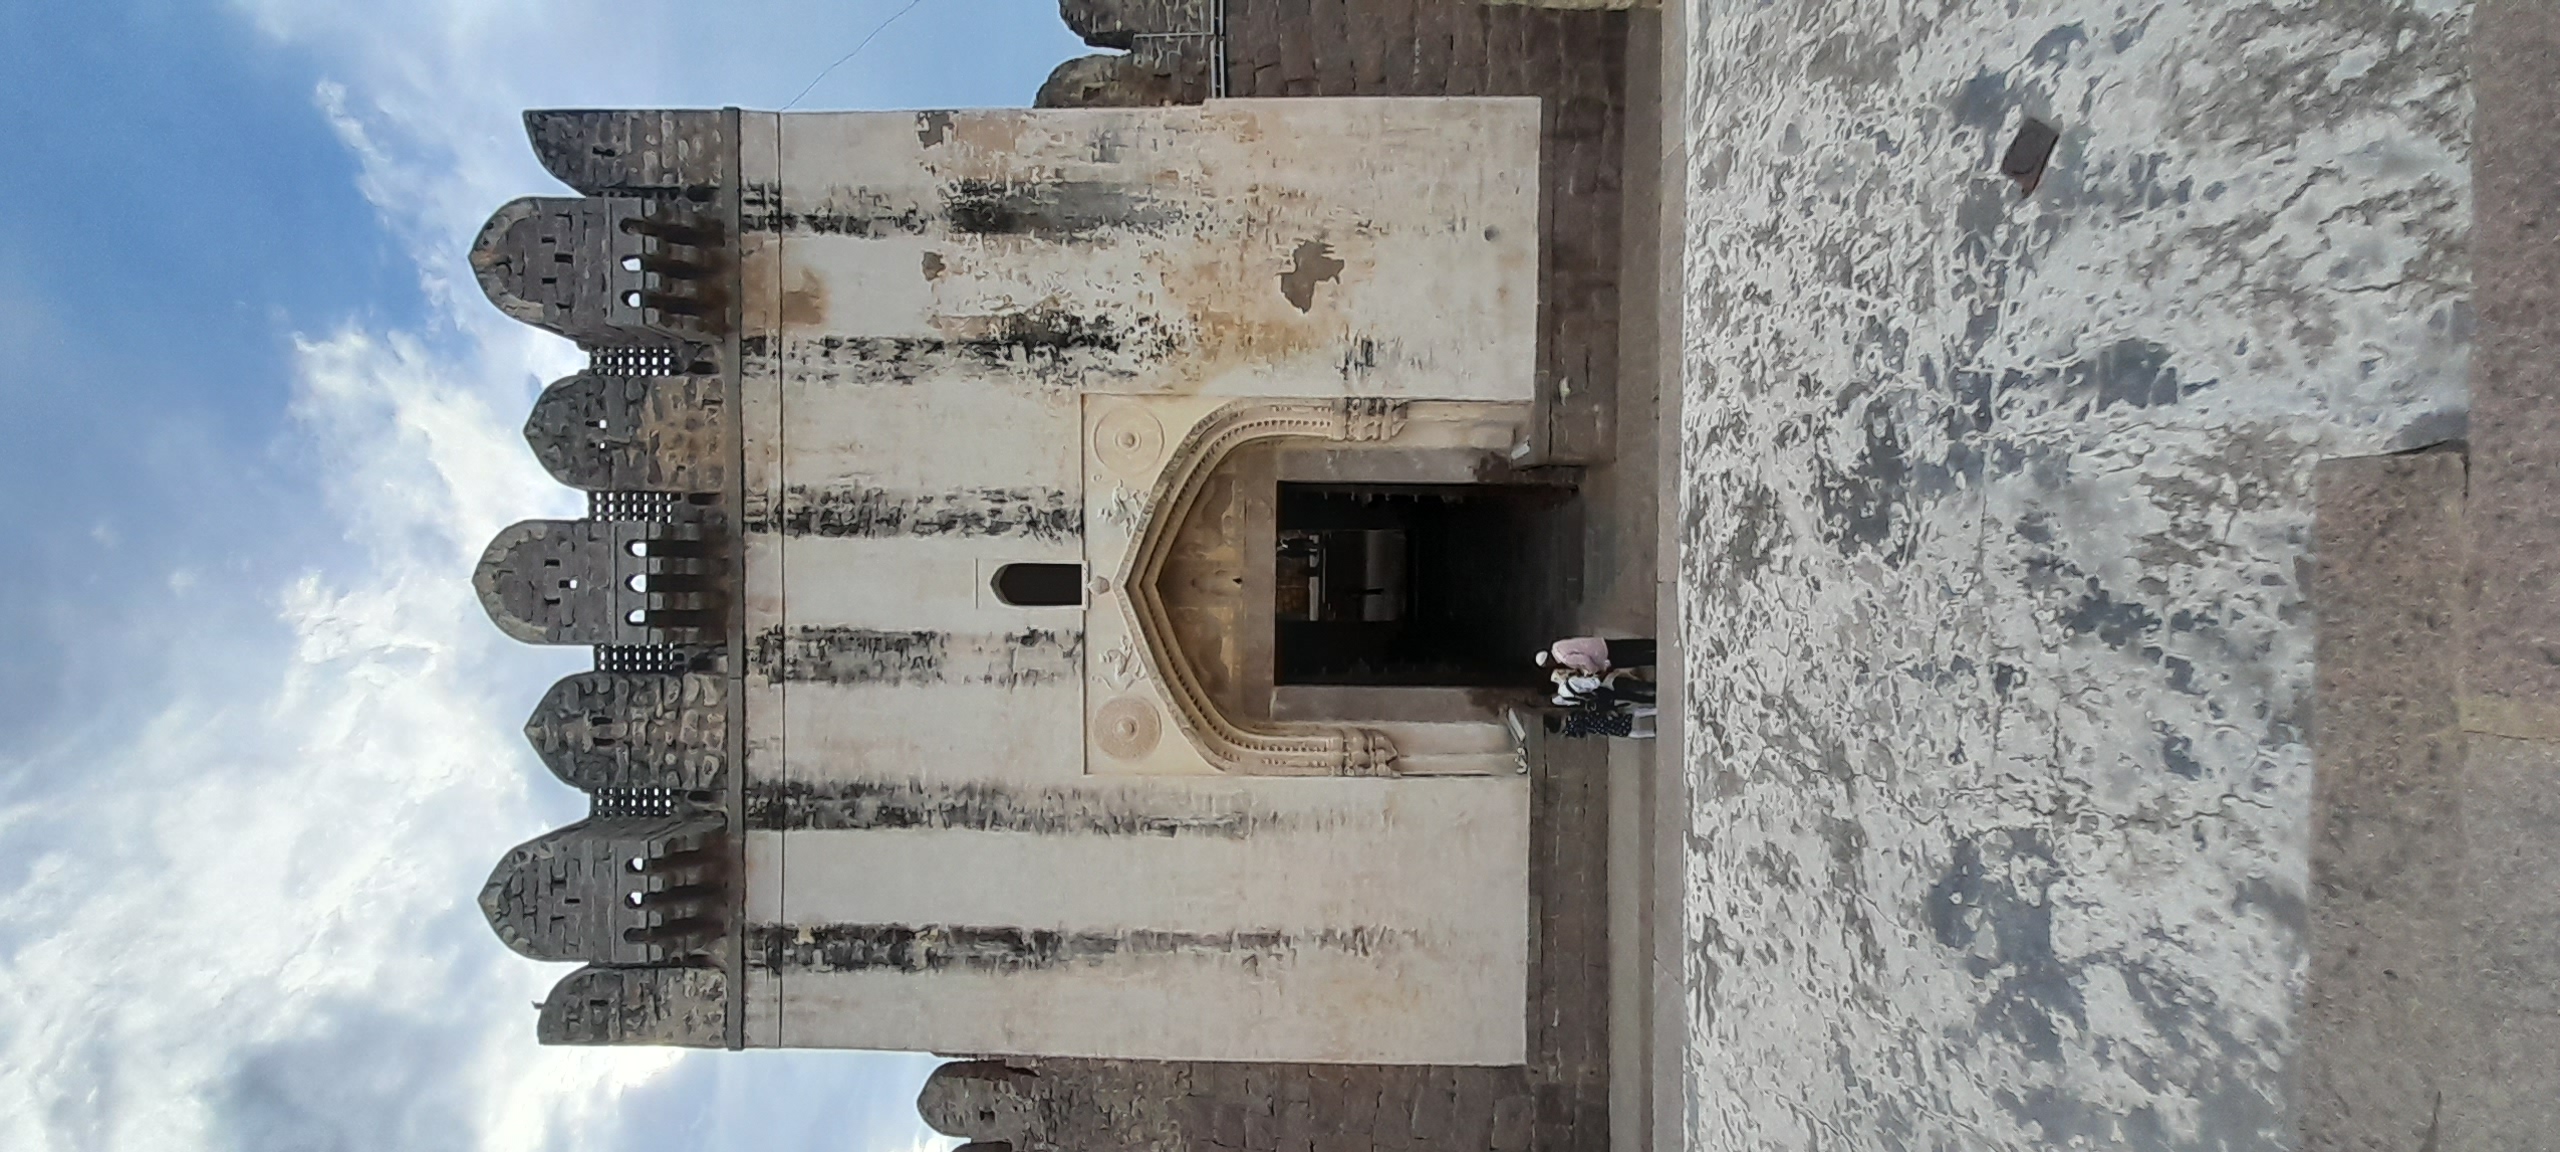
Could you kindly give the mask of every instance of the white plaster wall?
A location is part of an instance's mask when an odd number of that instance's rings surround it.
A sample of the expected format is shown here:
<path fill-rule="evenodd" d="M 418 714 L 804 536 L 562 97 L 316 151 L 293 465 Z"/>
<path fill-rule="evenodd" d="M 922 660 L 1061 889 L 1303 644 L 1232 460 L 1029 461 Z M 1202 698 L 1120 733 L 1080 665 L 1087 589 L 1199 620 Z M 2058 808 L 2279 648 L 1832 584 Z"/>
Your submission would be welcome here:
<path fill-rule="evenodd" d="M 1120 349 L 1078 359 L 1077 384 L 1091 390 L 1272 395 L 1388 394 L 1421 397 L 1529 400 L 1535 371 L 1537 103 L 1527 98 L 1451 100 L 1237 100 L 1191 108 L 809 114 L 784 117 L 780 149 L 790 173 L 783 210 L 807 229 L 791 246 L 785 285 L 824 302 L 814 329 L 911 338 L 966 337 L 992 318 L 1034 310 L 1112 322 L 1127 339 Z M 1073 232 L 973 233 L 954 229 L 945 202 L 955 182 L 976 180 L 1073 199 L 1099 189 L 1117 207 Z M 1300 310 L 1284 297 L 1280 278 L 1310 241 L 1343 265 Z"/>
<path fill-rule="evenodd" d="M 1175 1059 L 1513 1063 L 1525 1057 L 1528 794 L 1517 776 L 1439 779 L 1098 778 L 1087 774 L 1085 715 L 1094 639 L 1123 620 L 1108 594 L 1086 611 L 997 605 L 984 582 L 1002 562 L 1089 560 L 1091 574 L 1115 573 L 1118 553 L 1093 558 L 1083 394 L 1168 394 L 1167 450 L 1198 417 L 1234 396 L 1380 395 L 1505 403 L 1417 407 L 1416 444 L 1505 444 L 1535 372 L 1537 106 L 1533 100 L 1236 102 L 1188 109 L 747 115 L 742 416 L 747 433 L 743 605 L 751 655 L 761 636 L 936 634 L 937 672 L 814 676 L 752 655 L 746 672 L 750 1043 Z M 966 180 L 1124 194 L 1130 221 L 1044 232 L 954 232 L 947 193 Z M 1058 496 L 1072 513 L 1067 532 L 979 522 L 923 531 L 871 517 L 859 531 L 793 531 L 787 513 L 811 492 L 865 492 L 923 514 Z M 899 962 L 784 958 L 831 933 L 911 930 L 927 935 L 1021 928 L 1068 942 L 1052 955 Z M 1279 279 L 1309 240 L 1343 264 L 1296 308 Z M 1033 631 L 1055 635 L 1013 676 L 1000 640 Z"/>

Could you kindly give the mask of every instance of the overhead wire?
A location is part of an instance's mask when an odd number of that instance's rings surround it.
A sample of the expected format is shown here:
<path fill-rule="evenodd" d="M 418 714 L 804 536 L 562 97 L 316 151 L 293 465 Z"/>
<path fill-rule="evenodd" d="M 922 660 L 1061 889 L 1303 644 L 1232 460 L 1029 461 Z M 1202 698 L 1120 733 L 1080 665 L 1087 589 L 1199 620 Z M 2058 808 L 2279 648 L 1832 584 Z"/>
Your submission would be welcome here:
<path fill-rule="evenodd" d="M 788 111 L 795 106 L 829 75 L 863 51 L 890 26 L 925 2 L 925 0 L 911 0 L 907 4 L 872 29 L 853 49 L 837 59 L 810 81 L 788 102 L 781 107 L 780 111 Z"/>

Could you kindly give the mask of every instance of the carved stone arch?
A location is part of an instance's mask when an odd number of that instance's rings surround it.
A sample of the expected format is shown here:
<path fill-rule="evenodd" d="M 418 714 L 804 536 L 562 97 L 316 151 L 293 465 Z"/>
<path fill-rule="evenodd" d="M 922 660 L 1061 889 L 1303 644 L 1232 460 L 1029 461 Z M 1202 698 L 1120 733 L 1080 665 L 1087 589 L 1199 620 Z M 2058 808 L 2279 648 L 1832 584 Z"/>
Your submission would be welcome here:
<path fill-rule="evenodd" d="M 713 792 L 725 787 L 729 729 L 726 678 L 717 675 L 590 672 L 566 676 L 548 691 L 523 728 L 543 762 L 564 782 L 589 794 L 611 789 L 665 789 L 686 792 Z"/>
<path fill-rule="evenodd" d="M 1374 398 L 1242 401 L 1221 408 L 1194 427 L 1178 445 L 1150 493 L 1143 528 L 1131 546 L 1118 578 L 1142 659 L 1169 699 L 1175 724 L 1214 767 L 1231 773 L 1277 775 L 1391 775 L 1397 751 L 1386 734 L 1373 728 L 1302 723 L 1251 722 L 1224 714 L 1177 637 L 1157 583 L 1182 525 L 1216 464 L 1241 446 L 1265 439 L 1304 438 L 1337 441 L 1377 441 L 1391 438 L 1403 427 L 1405 404 Z"/>
<path fill-rule="evenodd" d="M 548 1045 L 659 1045 L 717 1047 L 725 1044 L 727 1019 L 727 980 L 720 968 L 662 967 L 627 968 L 590 966 L 573 971 L 553 988 L 539 1007 L 537 1042 Z"/>
<path fill-rule="evenodd" d="M 537 400 L 523 431 L 538 460 L 560 482 L 582 490 L 687 493 L 725 491 L 728 426 L 720 380 L 697 376 L 623 376 L 580 374 L 552 383 Z"/>
<path fill-rule="evenodd" d="M 535 960 L 650 965 L 704 954 L 723 935 L 727 913 L 725 819 L 714 814 L 679 818 L 593 818 L 549 833 L 516 847 L 493 869 L 477 900 L 494 933 L 513 950 Z"/>

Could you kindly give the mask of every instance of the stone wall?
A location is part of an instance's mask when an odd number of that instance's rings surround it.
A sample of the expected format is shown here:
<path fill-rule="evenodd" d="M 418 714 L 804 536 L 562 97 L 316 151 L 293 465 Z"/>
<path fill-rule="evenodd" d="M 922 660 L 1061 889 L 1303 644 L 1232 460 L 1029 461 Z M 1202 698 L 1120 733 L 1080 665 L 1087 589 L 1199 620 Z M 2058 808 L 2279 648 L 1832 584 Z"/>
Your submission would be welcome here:
<path fill-rule="evenodd" d="M 944 1134 L 1019 1152 L 1112 1152 L 1124 1148 L 1169 1152 L 1461 1152 L 1598 1152 L 1609 1147 L 1606 908 L 1606 747 L 1599 741 L 1548 739 L 1533 731 L 1531 1064 L 1507 1067 L 976 1058 L 943 1066 L 930 1078 L 918 1102 L 922 1118 Z"/>
<path fill-rule="evenodd" d="M 1559 463 L 1591 463 L 1608 457 L 1613 433 L 1609 402 L 1617 372 L 1622 159 L 1626 129 L 1626 12 L 1480 4 L 1463 0 L 1230 0 L 1226 7 L 1225 67 L 1228 96 L 1535 96 L 1544 99 L 1541 169 L 1539 383 L 1548 421 L 1540 457 Z M 1210 96 L 1212 39 L 1181 34 L 1211 26 L 1199 0 L 1062 0 L 1062 16 L 1092 45 L 1127 49 L 1127 55 L 1082 57 L 1062 65 L 1040 92 L 1040 106 L 1146 105 L 1196 102 Z"/>
<path fill-rule="evenodd" d="M 927 1121 L 946 1134 L 1022 1152 L 1092 1152 L 1128 1148 L 1238 1152 L 1352 1152 L 1363 1149 L 1605 1149 L 1608 1145 L 1606 750 L 1599 742 L 1551 740 L 1534 748 L 1531 811 L 1531 1064 L 1506 1068 L 1070 1060 L 971 1060 L 937 1070 L 918 1104 Z M 1231 97 L 1525 95 L 1541 96 L 1539 379 L 1545 458 L 1581 462 L 1605 457 L 1613 431 L 1604 399 L 1615 385 L 1627 27 L 1625 13 L 1482 6 L 1445 0 L 1387 0 L 1356 4 L 1282 0 L 1229 0 L 1225 60 Z M 1184 61 L 1091 56 L 1061 67 L 1041 94 L 1043 105 L 1187 102 L 1207 96 L 1205 47 L 1179 41 Z M 1179 5 L 1129 3 L 1111 27 L 1186 28 Z M 1100 46 L 1098 5 L 1064 0 L 1061 13 L 1089 42 Z"/>
<path fill-rule="evenodd" d="M 979 1143 L 1008 1145 L 1016 1152 L 1074 1152 L 1111 1149 L 1218 1149 L 1233 1152 L 1367 1152 L 1371 1149 L 1443 1148 L 1522 1152 L 1530 1148 L 1536 1101 L 1525 1069 L 1357 1065 L 1200 1063 L 1067 1060 L 979 1060 L 947 1065 L 931 1077 L 918 1103 L 926 1122 Z"/>

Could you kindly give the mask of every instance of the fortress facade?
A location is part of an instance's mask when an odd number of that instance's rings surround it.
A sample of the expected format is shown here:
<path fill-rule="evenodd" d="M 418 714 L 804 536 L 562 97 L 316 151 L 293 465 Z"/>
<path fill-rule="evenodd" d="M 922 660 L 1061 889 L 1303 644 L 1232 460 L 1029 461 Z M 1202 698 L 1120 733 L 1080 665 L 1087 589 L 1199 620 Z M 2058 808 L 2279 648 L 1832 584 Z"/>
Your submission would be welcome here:
<path fill-rule="evenodd" d="M 1297 79 L 1284 21 L 1238 5 L 1233 38 L 1189 35 L 1205 4 L 1063 5 L 1090 43 L 1126 51 L 1062 65 L 1033 110 L 824 113 L 569 111 L 526 115 L 536 155 L 576 195 L 518 200 L 495 213 L 470 257 L 494 305 L 581 345 L 591 366 L 543 392 L 525 434 L 548 471 L 591 497 L 586 519 L 518 523 L 491 544 L 474 579 L 493 621 L 524 642 L 593 646 L 596 668 L 556 684 L 525 726 L 545 765 L 593 799 L 590 817 L 508 852 L 479 896 L 500 939 L 534 960 L 578 962 L 539 1009 L 543 1043 L 900 1049 L 973 1054 L 937 1073 L 919 1105 L 943 1131 L 1019 1148 L 1315 1146 L 1317 1135 L 1503 1149 L 1606 1145 L 1603 766 L 1516 752 L 1501 720 L 1534 645 L 1580 625 L 1581 465 L 1605 462 L 1616 339 L 1616 72 L 1568 69 L 1577 52 L 1623 50 L 1626 14 L 1446 6 L 1404 24 L 1471 24 L 1474 57 Z M 1378 30 L 1318 29 L 1327 59 Z"/>

